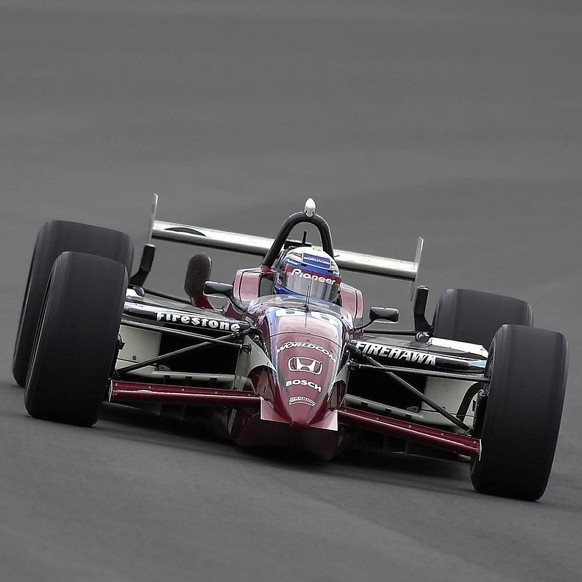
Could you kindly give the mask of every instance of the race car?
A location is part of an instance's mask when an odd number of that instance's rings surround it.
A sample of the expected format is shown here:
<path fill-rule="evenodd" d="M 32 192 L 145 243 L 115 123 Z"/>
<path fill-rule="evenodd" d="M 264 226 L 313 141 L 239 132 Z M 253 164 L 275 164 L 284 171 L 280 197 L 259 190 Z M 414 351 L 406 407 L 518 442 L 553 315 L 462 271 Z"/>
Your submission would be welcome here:
<path fill-rule="evenodd" d="M 428 287 L 417 286 L 412 305 L 414 329 L 397 329 L 398 309 L 373 306 L 365 317 L 362 292 L 341 279 L 344 271 L 416 281 L 424 241 L 420 239 L 412 262 L 335 249 L 328 223 L 316 211 L 315 201 L 308 199 L 303 210 L 289 216 L 273 239 L 157 220 L 155 196 L 148 237 L 138 270 L 131 276 L 133 245 L 127 234 L 96 226 L 57 220 L 46 223 L 37 236 L 21 312 L 13 360 L 14 378 L 25 390 L 25 406 L 31 417 L 90 427 L 98 420 L 103 402 L 137 406 L 189 422 L 209 424 L 217 434 L 245 447 L 292 448 L 328 461 L 346 451 L 377 449 L 392 454 L 420 455 L 469 462 L 471 481 L 477 492 L 537 501 L 546 489 L 558 437 L 567 376 L 567 344 L 562 334 L 533 327 L 532 308 L 523 300 L 473 290 L 451 289 L 444 292 L 430 321 L 426 317 Z M 210 257 L 200 251 L 191 258 L 186 273 L 183 297 L 158 292 L 144 286 L 155 256 L 153 238 L 262 256 L 259 266 L 237 270 L 231 283 L 212 282 Z M 293 239 L 304 227 L 314 232 L 315 241 L 307 240 L 307 231 Z"/>

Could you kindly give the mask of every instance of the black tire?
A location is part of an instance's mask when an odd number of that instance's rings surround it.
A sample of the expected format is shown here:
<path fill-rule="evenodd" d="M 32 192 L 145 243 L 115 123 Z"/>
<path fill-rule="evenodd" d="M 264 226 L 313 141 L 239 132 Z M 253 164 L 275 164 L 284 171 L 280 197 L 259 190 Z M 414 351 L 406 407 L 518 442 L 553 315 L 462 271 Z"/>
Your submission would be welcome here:
<path fill-rule="evenodd" d="M 52 221 L 45 224 L 39 232 L 34 249 L 20 316 L 13 357 L 13 375 L 18 385 L 24 388 L 35 333 L 48 280 L 54 261 L 62 252 L 69 251 L 86 253 L 108 258 L 122 263 L 130 273 L 133 257 L 133 245 L 131 239 L 124 233 L 95 226 L 65 221 Z"/>
<path fill-rule="evenodd" d="M 25 393 L 25 406 L 30 415 L 37 418 L 84 426 L 92 426 L 97 420 L 102 401 L 105 397 L 117 349 L 117 340 L 128 279 L 125 266 L 113 260 L 88 254 L 65 252 L 55 261 L 50 278 L 33 347 Z"/>
<path fill-rule="evenodd" d="M 438 303 L 433 324 L 435 337 L 467 342 L 481 345 L 488 349 L 497 330 L 504 324 L 511 324 L 533 326 L 533 315 L 531 307 L 528 303 L 522 300 L 510 297 L 478 291 L 462 289 L 449 289 L 443 293 Z"/>
<path fill-rule="evenodd" d="M 489 386 L 485 388 L 485 395 L 478 401 L 476 431 L 482 442 L 482 454 L 480 459 L 471 461 L 471 479 L 475 490 L 482 493 L 534 501 L 539 499 L 545 491 L 551 469 L 558 436 L 564 399 L 567 374 L 567 345 L 564 336 L 553 331 L 514 325 L 504 325 L 495 336 L 489 357 L 487 374 L 490 378 Z"/>

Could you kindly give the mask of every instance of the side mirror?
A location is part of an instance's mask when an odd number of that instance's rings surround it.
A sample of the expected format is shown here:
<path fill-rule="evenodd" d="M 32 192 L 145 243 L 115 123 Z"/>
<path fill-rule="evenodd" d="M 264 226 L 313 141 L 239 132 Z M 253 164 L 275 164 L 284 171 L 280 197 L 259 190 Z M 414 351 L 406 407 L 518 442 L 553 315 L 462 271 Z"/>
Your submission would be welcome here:
<path fill-rule="evenodd" d="M 204 294 L 209 295 L 221 295 L 225 296 L 229 299 L 233 298 L 232 297 L 234 285 L 230 284 L 210 281 L 206 281 L 204 285 Z"/>
<path fill-rule="evenodd" d="M 378 307 L 371 307 L 369 311 L 369 315 L 370 323 L 379 320 L 395 323 L 399 322 L 399 310 L 394 308 Z"/>

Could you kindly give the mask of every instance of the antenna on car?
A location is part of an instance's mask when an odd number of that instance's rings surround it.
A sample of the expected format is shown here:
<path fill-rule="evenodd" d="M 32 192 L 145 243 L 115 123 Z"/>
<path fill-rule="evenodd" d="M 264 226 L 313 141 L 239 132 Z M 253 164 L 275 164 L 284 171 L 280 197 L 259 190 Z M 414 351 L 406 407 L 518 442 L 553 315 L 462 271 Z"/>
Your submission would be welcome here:
<path fill-rule="evenodd" d="M 310 312 L 310 304 L 309 306 L 310 301 L 312 282 L 313 281 L 309 281 L 307 292 L 305 296 L 305 302 L 304 307 L 306 312 Z"/>

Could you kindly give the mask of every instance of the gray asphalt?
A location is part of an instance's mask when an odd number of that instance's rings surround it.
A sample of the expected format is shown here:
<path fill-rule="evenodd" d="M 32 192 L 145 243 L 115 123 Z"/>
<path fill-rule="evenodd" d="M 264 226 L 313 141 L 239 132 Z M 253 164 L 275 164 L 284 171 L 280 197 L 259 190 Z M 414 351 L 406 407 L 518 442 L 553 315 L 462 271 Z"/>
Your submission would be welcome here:
<path fill-rule="evenodd" d="M 581 70 L 582 6 L 577 2 L 508 2 L 269 1 L 91 0 L 0 0 L 0 227 L 2 235 L 0 336 L 0 579 L 4 580 L 349 580 L 579 580 L 582 561 L 582 397 L 580 391 L 582 340 L 579 305 L 581 296 L 582 143 Z M 272 237 L 285 217 L 312 195 L 332 227 L 337 247 L 411 260 L 418 234 L 427 240 L 420 282 L 431 287 L 431 309 L 444 288 L 466 287 L 513 295 L 532 302 L 537 325 L 564 332 L 570 343 L 570 376 L 561 434 L 550 484 L 540 503 L 528 503 L 481 496 L 472 491 L 467 466 L 414 459 L 366 459 L 324 464 L 301 459 L 254 455 L 165 424 L 142 413 L 107 406 L 95 429 L 81 429 L 32 420 L 24 413 L 22 392 L 11 379 L 12 346 L 34 238 L 45 219 L 64 218 L 121 229 L 143 244 L 152 191 L 160 195 L 159 218 Z M 189 248 L 161 244 L 151 286 L 180 293 Z M 346 275 L 345 280 L 364 289 L 368 303 L 399 307 L 409 322 L 408 284 Z M 254 264 L 254 258 L 214 254 L 214 278 L 228 281 L 236 267 Z"/>

